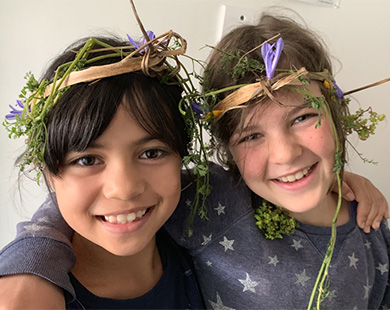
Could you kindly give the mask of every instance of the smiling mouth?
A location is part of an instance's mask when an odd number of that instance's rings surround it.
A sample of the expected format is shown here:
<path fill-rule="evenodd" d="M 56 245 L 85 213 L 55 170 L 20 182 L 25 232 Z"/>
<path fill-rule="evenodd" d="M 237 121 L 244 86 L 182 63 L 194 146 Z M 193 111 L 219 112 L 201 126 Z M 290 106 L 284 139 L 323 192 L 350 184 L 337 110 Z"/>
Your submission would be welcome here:
<path fill-rule="evenodd" d="M 135 221 L 139 220 L 144 217 L 144 215 L 148 213 L 151 209 L 152 208 L 148 208 L 144 210 L 140 210 L 136 212 L 125 213 L 121 214 L 106 216 L 101 216 L 102 220 L 106 222 L 108 222 L 112 224 L 124 224 L 131 223 Z"/>
<path fill-rule="evenodd" d="M 289 175 L 278 178 L 276 180 L 283 183 L 292 183 L 302 179 L 312 171 L 315 165 L 315 164 L 311 166 L 303 169 L 294 174 Z"/>

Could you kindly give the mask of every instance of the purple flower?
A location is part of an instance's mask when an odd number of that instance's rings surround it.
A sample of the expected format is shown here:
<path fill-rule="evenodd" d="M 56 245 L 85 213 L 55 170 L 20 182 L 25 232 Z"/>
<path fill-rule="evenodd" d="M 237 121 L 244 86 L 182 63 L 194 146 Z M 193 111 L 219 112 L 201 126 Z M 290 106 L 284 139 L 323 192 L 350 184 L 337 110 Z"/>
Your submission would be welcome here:
<path fill-rule="evenodd" d="M 335 89 L 335 93 L 336 97 L 339 97 L 337 98 L 341 99 L 345 96 L 344 95 L 342 91 L 337 84 L 333 81 L 333 85 Z"/>
<path fill-rule="evenodd" d="M 138 43 L 137 43 L 133 40 L 129 34 L 127 34 L 127 36 L 132 45 L 137 49 L 141 46 L 148 42 L 148 41 L 154 39 L 155 37 L 155 33 L 154 35 L 153 31 L 148 30 L 147 33 L 148 38 L 142 37 Z M 146 51 L 148 48 L 148 46 L 146 46 L 145 49 Z"/>
<path fill-rule="evenodd" d="M 210 110 L 206 107 L 205 109 L 202 109 L 202 103 L 194 101 L 191 101 L 191 107 L 195 115 L 198 119 L 201 119 L 203 115 L 207 114 L 209 111 Z"/>
<path fill-rule="evenodd" d="M 272 45 L 267 42 L 262 45 L 261 47 L 261 51 L 265 66 L 266 74 L 268 80 L 270 80 L 274 75 L 275 70 L 283 48 L 284 47 L 284 43 L 282 38 L 279 38 L 276 43 L 272 44 Z"/>
<path fill-rule="evenodd" d="M 23 109 L 24 109 L 24 105 L 20 100 L 16 100 L 17 106 L 18 106 L 22 109 L 20 110 L 11 105 L 8 106 L 11 108 L 10 114 L 8 114 L 5 116 L 7 120 L 15 120 L 17 114 L 20 117 L 22 117 Z"/>

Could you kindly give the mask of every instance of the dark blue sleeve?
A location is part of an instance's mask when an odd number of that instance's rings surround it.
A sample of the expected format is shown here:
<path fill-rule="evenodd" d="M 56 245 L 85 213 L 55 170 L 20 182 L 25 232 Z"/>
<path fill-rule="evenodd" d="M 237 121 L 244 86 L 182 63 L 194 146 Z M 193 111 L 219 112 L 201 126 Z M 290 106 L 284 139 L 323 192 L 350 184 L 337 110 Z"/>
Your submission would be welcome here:
<path fill-rule="evenodd" d="M 76 258 L 72 248 L 71 241 L 73 235 L 73 231 L 67 224 L 62 217 L 56 204 L 49 195 L 46 200 L 34 214 L 31 221 L 21 222 L 17 225 L 17 233 L 16 238 L 3 248 L 0 252 L 0 276 L 26 273 L 38 275 L 63 288 L 67 299 L 74 298 L 75 294 L 68 275 L 75 263 Z"/>

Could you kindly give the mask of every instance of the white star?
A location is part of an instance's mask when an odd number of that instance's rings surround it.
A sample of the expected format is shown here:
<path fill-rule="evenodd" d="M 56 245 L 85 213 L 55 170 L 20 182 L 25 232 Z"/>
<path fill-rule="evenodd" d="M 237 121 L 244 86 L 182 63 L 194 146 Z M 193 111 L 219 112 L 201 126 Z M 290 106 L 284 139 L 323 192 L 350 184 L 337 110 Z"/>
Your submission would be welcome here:
<path fill-rule="evenodd" d="M 37 224 L 44 223 L 49 223 L 49 217 L 47 216 L 45 216 L 43 217 L 39 219 L 38 218 Z"/>
<path fill-rule="evenodd" d="M 212 266 L 212 262 L 208 261 L 207 260 L 206 264 L 209 268 L 210 267 Z"/>
<path fill-rule="evenodd" d="M 218 293 L 218 291 L 216 294 L 217 302 L 213 302 L 210 300 L 208 300 L 211 305 L 212 309 L 217 310 L 236 310 L 233 308 L 228 307 L 224 305 L 223 304 L 223 303 Z"/>
<path fill-rule="evenodd" d="M 373 286 L 368 284 L 368 279 L 367 281 L 367 285 L 364 286 L 365 294 L 364 298 L 363 299 L 363 300 L 368 299 L 370 290 L 372 287 Z"/>
<path fill-rule="evenodd" d="M 379 263 L 378 267 L 375 268 L 381 272 L 381 275 L 385 274 L 384 273 L 389 271 L 388 266 L 388 264 L 387 263 L 382 265 L 382 264 Z"/>
<path fill-rule="evenodd" d="M 191 206 L 192 202 L 191 200 L 187 199 L 185 202 L 185 203 L 187 206 Z"/>
<path fill-rule="evenodd" d="M 370 243 L 367 239 L 366 243 L 363 244 L 366 246 L 367 250 L 370 249 L 371 245 L 371 241 Z"/>
<path fill-rule="evenodd" d="M 223 214 L 225 214 L 225 210 L 224 212 L 225 206 L 223 206 L 219 203 L 218 202 L 218 207 L 213 209 L 216 210 L 218 214 L 218 215 Z"/>
<path fill-rule="evenodd" d="M 270 257 L 269 255 L 270 262 L 269 260 L 268 264 L 273 264 L 275 267 L 279 262 L 276 254 L 274 257 Z"/>
<path fill-rule="evenodd" d="M 359 259 L 355 257 L 355 253 L 353 252 L 352 256 L 348 256 L 348 257 L 350 260 L 350 265 L 348 266 L 352 267 L 352 266 L 356 268 L 354 269 L 357 269 L 357 265 L 356 265 L 359 260 Z"/>
<path fill-rule="evenodd" d="M 23 233 L 27 233 L 33 235 L 31 236 L 35 237 L 35 233 L 43 229 L 44 227 L 39 224 L 44 223 L 49 223 L 48 216 L 45 216 L 41 218 L 36 222 L 29 225 L 26 225 L 22 228 L 24 229 Z"/>
<path fill-rule="evenodd" d="M 34 237 L 35 237 L 35 233 L 42 229 L 43 227 L 36 223 L 32 223 L 31 225 L 25 225 L 23 228 L 23 234 L 25 233 L 30 234 Z"/>
<path fill-rule="evenodd" d="M 302 284 L 300 285 L 305 286 L 306 281 L 307 281 L 312 278 L 307 276 L 306 275 L 306 271 L 305 268 L 301 274 L 295 274 L 297 278 L 297 282 L 296 280 L 295 284 Z"/>
<path fill-rule="evenodd" d="M 202 235 L 203 239 L 203 243 L 202 241 L 201 245 L 203 245 L 203 246 L 208 244 L 212 239 L 212 234 L 210 234 L 209 237 L 207 237 L 204 235 Z"/>
<path fill-rule="evenodd" d="M 302 239 L 301 238 L 298 242 L 297 240 L 293 239 L 293 244 L 291 246 L 295 248 L 297 252 L 300 248 L 304 248 L 303 247 L 301 244 Z"/>
<path fill-rule="evenodd" d="M 46 201 L 45 201 L 41 207 L 40 206 L 40 210 L 44 210 L 50 208 L 51 208 L 52 203 L 53 203 L 51 199 Z"/>
<path fill-rule="evenodd" d="M 233 250 L 234 252 L 234 247 L 233 249 L 232 245 L 234 242 L 234 240 L 228 240 L 224 235 L 224 240 L 218 243 L 220 243 L 223 247 L 224 245 L 225 251 L 226 252 L 229 248 L 229 250 Z"/>
<path fill-rule="evenodd" d="M 329 300 L 333 300 L 332 299 L 337 297 L 336 292 L 335 290 L 331 290 L 333 291 L 329 291 L 329 293 L 327 297 Z"/>
<path fill-rule="evenodd" d="M 255 288 L 259 283 L 251 280 L 248 273 L 246 273 L 246 278 L 245 280 L 237 279 L 244 285 L 243 292 L 244 292 L 248 290 L 254 292 L 255 294 Z"/>

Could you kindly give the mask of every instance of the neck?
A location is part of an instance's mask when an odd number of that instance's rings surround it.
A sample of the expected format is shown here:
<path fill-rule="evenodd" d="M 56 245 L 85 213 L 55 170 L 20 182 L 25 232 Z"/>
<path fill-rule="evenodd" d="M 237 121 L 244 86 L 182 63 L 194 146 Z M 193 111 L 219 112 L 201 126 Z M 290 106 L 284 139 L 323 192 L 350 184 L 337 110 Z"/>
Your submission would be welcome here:
<path fill-rule="evenodd" d="M 302 223 L 315 226 L 326 227 L 331 227 L 335 213 L 337 209 L 338 201 L 338 194 L 331 192 L 326 197 L 324 201 L 319 205 L 313 209 L 309 211 L 301 213 L 293 212 L 289 212 L 289 215 L 295 218 Z M 342 199 L 340 209 L 337 220 L 336 226 L 339 226 L 345 224 L 349 221 L 349 206 L 348 202 Z"/>
<path fill-rule="evenodd" d="M 76 232 L 75 234 L 72 243 L 76 255 L 77 261 L 72 273 L 84 287 L 97 296 L 114 299 L 129 299 L 141 296 L 150 291 L 156 284 L 161 277 L 163 272 L 162 262 L 159 254 L 155 239 L 140 252 L 131 256 L 116 256 L 97 245 L 84 238 Z"/>

